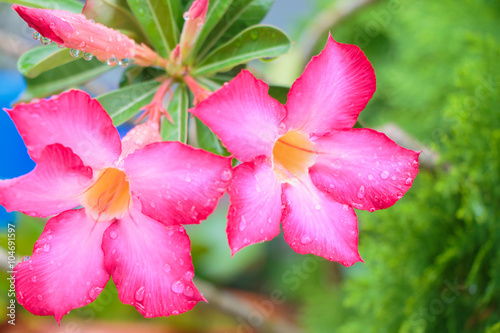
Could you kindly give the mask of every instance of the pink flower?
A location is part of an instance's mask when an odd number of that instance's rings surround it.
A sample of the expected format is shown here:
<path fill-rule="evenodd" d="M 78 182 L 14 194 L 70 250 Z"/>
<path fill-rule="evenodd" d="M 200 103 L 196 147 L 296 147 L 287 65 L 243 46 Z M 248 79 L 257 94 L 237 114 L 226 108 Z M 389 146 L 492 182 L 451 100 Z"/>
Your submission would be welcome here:
<path fill-rule="evenodd" d="M 180 55 L 184 60 L 188 56 L 194 45 L 204 25 L 207 12 L 208 8 L 208 0 L 195 0 L 192 4 L 189 10 L 184 15 L 185 21 L 181 35 L 180 40 Z"/>
<path fill-rule="evenodd" d="M 227 233 L 232 255 L 245 246 L 271 239 L 279 234 L 281 221 L 286 242 L 299 254 L 311 253 L 348 266 L 362 260 L 358 252 L 358 236 L 357 219 L 353 208 L 373 211 L 391 206 L 409 189 L 418 171 L 418 153 L 401 147 L 381 133 L 370 129 L 352 128 L 357 118 L 375 91 L 376 81 L 372 66 L 357 46 L 338 43 L 330 36 L 324 50 L 310 61 L 303 73 L 291 87 L 286 106 L 282 105 L 267 94 L 268 86 L 255 78 L 247 71 L 243 71 L 227 85 L 221 88 L 191 111 L 216 133 L 230 152 L 243 163 L 235 168 L 233 181 L 229 188 L 231 203 L 228 215 Z"/>
<path fill-rule="evenodd" d="M 43 36 L 63 46 L 91 54 L 101 61 L 108 60 L 110 64 L 116 64 L 118 60 L 133 59 L 139 66 L 164 65 L 164 60 L 160 58 L 157 54 L 144 44 L 139 45 L 134 41 L 125 35 L 118 31 L 86 19 L 83 14 L 75 14 L 67 11 L 33 8 L 16 5 L 11 6 L 30 27 L 35 29 Z"/>
<path fill-rule="evenodd" d="M 230 160 L 177 142 L 157 142 L 160 138 L 145 124 L 139 126 L 123 139 L 123 146 L 110 118 L 98 102 L 90 98 L 87 93 L 73 90 L 50 99 L 28 104 L 20 104 L 8 112 L 26 143 L 30 156 L 37 164 L 33 171 L 16 179 L 0 181 L 0 203 L 9 211 L 16 210 L 36 217 L 47 217 L 58 213 L 48 221 L 30 259 L 18 264 L 14 271 L 18 302 L 35 315 L 53 315 L 58 322 L 72 309 L 83 306 L 95 300 L 111 276 L 117 287 L 120 301 L 134 305 L 144 317 L 166 316 L 187 311 L 203 298 L 192 282 L 194 273 L 190 252 L 190 241 L 180 224 L 198 223 L 211 213 L 228 185 L 232 175 Z"/>

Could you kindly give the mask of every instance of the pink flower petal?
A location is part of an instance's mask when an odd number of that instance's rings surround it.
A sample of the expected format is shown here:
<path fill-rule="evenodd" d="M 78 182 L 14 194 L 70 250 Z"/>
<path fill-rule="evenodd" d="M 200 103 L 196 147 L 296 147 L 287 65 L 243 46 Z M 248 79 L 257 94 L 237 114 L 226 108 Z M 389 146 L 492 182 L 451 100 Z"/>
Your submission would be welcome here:
<path fill-rule="evenodd" d="M 17 5 L 13 5 L 12 7 L 28 25 L 36 30 L 43 36 L 68 48 L 73 48 L 85 52 L 92 53 L 99 61 L 104 61 L 113 56 L 119 59 L 134 58 L 136 49 L 136 43 L 125 35 L 118 31 L 107 27 L 99 23 L 95 23 L 86 19 L 83 14 L 75 14 L 67 11 L 46 9 L 31 8 Z"/>
<path fill-rule="evenodd" d="M 93 173 L 91 168 L 84 166 L 80 158 L 69 149 L 59 144 L 54 144 L 47 147 L 42 151 L 35 169 L 29 173 L 20 177 L 0 182 L 0 204 L 10 211 L 16 210 L 32 216 L 46 217 L 80 205 L 79 195 L 90 185 Z"/>
<path fill-rule="evenodd" d="M 103 253 L 101 246 L 103 234 L 109 224 L 105 222 L 97 223 L 87 217 L 83 209 L 67 211 L 48 221 L 42 234 L 35 244 L 33 254 L 29 260 L 19 263 L 14 270 L 16 291 L 18 302 L 35 315 L 53 315 L 58 322 L 72 309 L 84 306 L 95 300 L 110 278 L 103 264 Z"/>
<path fill-rule="evenodd" d="M 328 135 L 314 140 L 319 153 L 316 164 L 311 167 L 309 171 L 313 182 L 319 188 L 331 194 L 333 199 L 339 202 L 350 205 L 355 208 L 373 211 L 390 207 L 406 193 L 418 173 L 418 159 L 419 153 L 401 147 L 382 133 L 369 129 L 353 129 L 344 131 L 335 131 Z"/>
<path fill-rule="evenodd" d="M 184 229 L 180 226 L 167 227 L 160 223 L 140 213 L 138 209 L 132 209 L 129 216 L 114 223 L 107 229 L 103 239 L 103 248 L 105 255 L 105 266 L 111 274 L 118 290 L 119 299 L 124 303 L 134 305 L 143 316 L 148 317 L 166 316 L 185 312 L 193 308 L 196 303 L 204 299 L 193 284 L 192 280 L 194 273 L 190 252 L 190 241 Z M 133 203 L 140 205 L 137 201 Z"/>
<path fill-rule="evenodd" d="M 278 130 L 280 122 L 285 114 L 284 108 L 280 103 L 269 96 L 267 84 L 257 79 L 247 70 L 243 70 L 240 74 L 190 111 L 209 127 L 219 137 L 230 152 L 238 159 L 243 162 L 250 161 L 259 155 L 270 156 L 275 142 L 279 136 Z"/>
<path fill-rule="evenodd" d="M 269 161 L 263 156 L 251 162 L 244 163 L 235 168 L 233 181 L 228 190 L 231 202 L 228 215 L 227 234 L 231 251 L 233 255 L 242 248 L 255 243 L 272 239 L 279 234 L 280 230 L 281 208 L 281 184 L 276 178 Z"/>
<path fill-rule="evenodd" d="M 138 125 L 131 129 L 125 136 L 122 140 L 122 153 L 120 158 L 122 159 L 135 151 L 144 147 L 149 144 L 162 141 L 162 138 L 159 132 L 159 127 L 157 123 L 150 121 L 146 122 Z"/>
<path fill-rule="evenodd" d="M 283 200 L 286 207 L 283 212 L 283 231 L 286 242 L 297 252 L 301 254 L 311 253 L 325 258 L 329 260 L 339 262 L 345 266 L 351 266 L 356 262 L 362 260 L 358 252 L 358 238 L 357 219 L 353 209 L 349 206 L 338 203 L 328 198 L 327 195 L 317 189 L 308 177 L 303 177 L 301 183 L 291 185 L 286 183 L 283 187 Z"/>
<path fill-rule="evenodd" d="M 63 93 L 48 100 L 41 100 L 28 104 L 22 103 L 7 111 L 14 122 L 26 145 L 29 153 L 33 160 L 37 161 L 43 149 L 48 145 L 58 143 L 70 148 L 81 158 L 84 164 L 95 169 L 101 169 L 112 164 L 121 154 L 121 144 L 119 135 L 109 116 L 96 99 L 91 99 L 86 92 L 75 90 Z"/>
<path fill-rule="evenodd" d="M 344 129 L 351 128 L 356 122 L 359 113 L 363 110 L 375 91 L 376 87 L 376 80 L 373 68 L 359 47 L 353 45 L 337 43 L 330 35 L 323 51 L 317 56 L 313 57 L 300 77 L 295 81 L 290 90 L 286 106 L 287 116 L 284 121 L 289 129 L 298 129 L 308 133 L 323 134 L 334 129 Z"/>
<path fill-rule="evenodd" d="M 161 142 L 151 144 L 131 154 L 124 159 L 124 169 L 129 178 L 130 187 L 132 195 L 138 197 L 142 205 L 142 212 L 150 217 L 167 225 L 199 223 L 210 215 L 214 210 L 219 198 L 223 195 L 232 177 L 230 159 L 212 154 L 177 142 Z"/>

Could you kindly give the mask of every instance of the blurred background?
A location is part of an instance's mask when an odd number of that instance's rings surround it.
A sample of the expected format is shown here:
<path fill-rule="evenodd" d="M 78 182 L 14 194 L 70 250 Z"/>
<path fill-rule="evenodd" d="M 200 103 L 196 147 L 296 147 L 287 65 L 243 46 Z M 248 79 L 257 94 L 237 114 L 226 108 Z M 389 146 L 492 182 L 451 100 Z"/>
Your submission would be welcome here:
<path fill-rule="evenodd" d="M 227 196 L 222 199 L 216 212 L 205 222 L 187 230 L 191 238 L 197 286 L 210 303 L 199 303 L 191 312 L 166 318 L 144 319 L 133 307 L 119 302 L 115 285 L 111 281 L 96 301 L 83 308 L 71 311 L 59 328 L 53 318 L 33 316 L 18 305 L 15 327 L 7 323 L 8 283 L 4 256 L 0 273 L 0 332 L 7 332 L 288 332 L 500 332 L 500 2 L 496 0 L 414 0 L 276 0 L 264 22 L 285 30 L 295 43 L 289 54 L 271 62 L 251 62 L 248 67 L 269 84 L 289 86 L 298 77 L 309 60 L 324 47 L 329 30 L 337 41 L 359 45 L 371 62 L 377 75 L 377 92 L 360 117 L 360 125 L 382 131 L 405 147 L 422 151 L 421 170 L 409 192 L 390 209 L 370 213 L 357 210 L 360 231 L 359 248 L 365 262 L 347 268 L 314 256 L 295 254 L 280 235 L 272 241 L 247 247 L 231 258 L 225 234 L 225 217 L 228 206 Z M 23 78 L 15 71 L 16 60 L 22 53 L 38 43 L 31 38 L 33 31 L 6 5 L 0 4 L 0 107 L 8 107 L 24 89 Z M 5 113 L 0 112 L 0 179 L 11 178 L 26 173 L 35 166 Z M 7 246 L 7 223 L 15 223 L 17 256 L 30 255 L 35 241 L 42 231 L 45 221 L 18 214 L 7 214 L 0 209 L 0 247 Z M 111 73 L 83 87 L 95 95 L 117 87 L 119 74 Z"/>

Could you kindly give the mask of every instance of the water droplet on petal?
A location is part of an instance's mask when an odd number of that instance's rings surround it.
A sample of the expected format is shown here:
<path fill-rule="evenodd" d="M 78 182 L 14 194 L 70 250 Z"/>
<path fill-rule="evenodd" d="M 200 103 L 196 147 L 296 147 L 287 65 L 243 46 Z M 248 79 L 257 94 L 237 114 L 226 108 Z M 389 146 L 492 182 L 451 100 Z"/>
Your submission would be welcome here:
<path fill-rule="evenodd" d="M 341 161 L 337 159 L 337 160 L 334 161 L 332 165 L 334 168 L 340 169 L 341 167 Z"/>
<path fill-rule="evenodd" d="M 231 171 L 229 170 L 224 170 L 221 175 L 221 180 L 225 181 L 229 181 L 231 179 L 232 175 Z"/>
<path fill-rule="evenodd" d="M 343 208 L 344 211 L 348 211 L 348 207 L 349 208 L 347 204 L 343 204 L 342 208 Z"/>
<path fill-rule="evenodd" d="M 37 280 L 37 276 L 35 275 L 31 277 L 31 281 L 34 282 L 38 281 Z"/>
<path fill-rule="evenodd" d="M 118 235 L 117 234 L 115 231 L 111 231 L 109 235 L 110 235 L 110 238 L 115 239 L 116 239 Z"/>
<path fill-rule="evenodd" d="M 93 299 L 97 298 L 103 289 L 97 286 L 96 286 L 92 288 L 91 288 L 89 292 L 89 296 L 92 300 Z"/>
<path fill-rule="evenodd" d="M 46 243 L 45 245 L 44 243 L 43 250 L 45 252 L 49 252 L 50 248 L 50 244 Z"/>
<path fill-rule="evenodd" d="M 405 181 L 405 184 L 410 185 L 412 184 L 413 180 L 413 179 L 409 177 L 409 179 L 408 177 Z"/>
<path fill-rule="evenodd" d="M 30 256 L 25 256 L 22 258 L 22 262 L 28 261 L 30 258 Z"/>
<path fill-rule="evenodd" d="M 386 170 L 385 170 L 381 172 L 380 177 L 385 180 L 386 179 L 389 177 L 389 172 Z"/>
<path fill-rule="evenodd" d="M 183 14 L 183 18 L 184 20 L 188 20 L 189 18 L 189 12 L 184 12 Z"/>
<path fill-rule="evenodd" d="M 316 210 L 320 210 L 321 209 L 321 205 L 320 204 L 316 204 L 315 207 Z"/>
<path fill-rule="evenodd" d="M 180 280 L 176 280 L 172 285 L 171 288 L 173 292 L 178 293 L 178 294 L 183 292 L 184 288 L 184 281 L 183 283 L 182 279 L 178 279 Z"/>
<path fill-rule="evenodd" d="M 38 40 L 42 39 L 41 38 L 41 36 L 39 32 L 37 31 L 36 30 L 33 34 L 33 39 Z"/>
<path fill-rule="evenodd" d="M 40 40 L 43 45 L 49 45 L 52 43 L 52 39 L 51 41 L 50 39 L 45 37 L 41 37 Z"/>
<path fill-rule="evenodd" d="M 186 175 L 185 181 L 187 182 L 191 182 L 191 179 L 189 175 L 187 177 Z"/>
<path fill-rule="evenodd" d="M 194 293 L 194 291 L 190 286 L 186 286 L 186 288 L 184 290 L 184 295 L 188 297 L 192 297 Z"/>
<path fill-rule="evenodd" d="M 361 199 L 363 198 L 365 194 L 365 190 L 364 186 L 360 186 L 360 187 L 357 193 L 358 198 Z"/>
<path fill-rule="evenodd" d="M 116 66 L 118 61 L 117 62 L 117 58 L 114 56 L 111 57 L 106 60 L 106 64 L 109 66 Z"/>
<path fill-rule="evenodd" d="M 145 288 L 146 287 L 142 286 L 136 290 L 135 295 L 135 300 L 139 302 L 143 301 L 144 297 Z"/>
<path fill-rule="evenodd" d="M 373 180 L 374 178 L 372 174 L 369 174 L 368 177 L 369 180 Z"/>
<path fill-rule="evenodd" d="M 241 231 L 245 230 L 246 226 L 246 221 L 243 215 L 241 218 L 241 220 L 239 226 L 240 231 Z"/>
<path fill-rule="evenodd" d="M 76 49 L 71 48 L 70 51 L 70 55 L 75 58 L 78 58 L 80 54 L 80 51 Z"/>
<path fill-rule="evenodd" d="M 42 301 L 43 300 L 43 296 L 40 294 L 37 296 L 38 300 Z"/>
<path fill-rule="evenodd" d="M 94 55 L 92 53 L 86 52 L 83 54 L 83 58 L 87 61 L 91 61 L 93 59 Z"/>
<path fill-rule="evenodd" d="M 304 235 L 303 237 L 302 235 L 301 242 L 304 245 L 310 244 L 312 241 L 312 239 L 308 236 Z"/>
<path fill-rule="evenodd" d="M 127 58 L 123 59 L 122 59 L 117 63 L 122 67 L 128 67 L 132 62 L 132 60 Z"/>
<path fill-rule="evenodd" d="M 172 313 L 172 315 L 178 315 L 179 313 L 179 311 L 175 310 L 173 310 Z"/>
<path fill-rule="evenodd" d="M 171 268 L 169 264 L 164 264 L 163 268 L 165 272 L 168 272 L 166 273 L 170 272 Z"/>
<path fill-rule="evenodd" d="M 79 44 L 79 48 L 83 49 L 86 45 L 87 44 L 83 41 Z"/>

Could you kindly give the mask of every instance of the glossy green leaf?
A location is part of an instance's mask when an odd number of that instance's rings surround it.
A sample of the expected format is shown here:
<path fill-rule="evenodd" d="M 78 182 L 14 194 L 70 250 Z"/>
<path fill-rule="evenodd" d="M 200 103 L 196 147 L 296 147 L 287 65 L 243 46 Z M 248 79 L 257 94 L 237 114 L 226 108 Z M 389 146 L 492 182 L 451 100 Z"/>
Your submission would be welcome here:
<path fill-rule="evenodd" d="M 139 113 L 140 109 L 149 103 L 152 99 L 160 83 L 156 81 L 143 82 L 145 83 L 136 84 L 107 93 L 97 97 L 97 99 L 113 120 L 114 125 L 117 126 L 125 122 L 134 116 Z"/>
<path fill-rule="evenodd" d="M 120 88 L 144 82 L 153 80 L 165 75 L 165 71 L 159 68 L 151 67 L 145 67 L 137 66 L 133 65 L 126 68 L 122 75 L 121 79 L 119 84 Z"/>
<path fill-rule="evenodd" d="M 82 12 L 86 17 L 88 19 L 93 19 L 95 22 L 100 23 L 108 27 L 119 30 L 123 33 L 132 38 L 137 42 L 147 42 L 148 40 L 142 27 L 132 12 L 126 0 L 87 0 Z"/>
<path fill-rule="evenodd" d="M 200 148 L 218 155 L 225 156 L 229 156 L 230 154 L 222 144 L 218 137 L 205 125 L 196 117 L 196 127 L 197 139 L 199 148 Z"/>
<path fill-rule="evenodd" d="M 31 100 L 33 98 L 42 98 L 79 85 L 111 69 L 112 68 L 95 59 L 88 62 L 83 59 L 79 59 L 79 60 L 54 68 L 45 72 L 34 78 L 26 78 L 27 89 L 22 98 L 23 101 Z"/>
<path fill-rule="evenodd" d="M 187 142 L 188 113 L 189 102 L 189 98 L 187 90 L 183 84 L 177 87 L 174 93 L 167 109 L 173 120 L 173 124 L 166 119 L 163 120 L 161 131 L 162 139 L 168 141 L 179 141 L 185 143 Z"/>
<path fill-rule="evenodd" d="M 67 63 L 77 60 L 77 59 L 71 56 L 68 48 L 61 49 L 54 43 L 47 46 L 42 46 L 36 47 L 24 53 L 19 59 L 17 63 L 17 68 L 20 73 L 29 78 L 33 78 L 44 72 Z"/>
<path fill-rule="evenodd" d="M 207 56 L 193 71 L 193 75 L 205 75 L 217 72 L 226 71 L 239 64 L 245 63 L 253 59 L 262 58 L 273 58 L 279 56 L 288 52 L 291 46 L 291 40 L 282 31 L 275 27 L 261 25 L 263 26 L 253 26 L 243 31 L 227 43 L 222 45 Z"/>
<path fill-rule="evenodd" d="M 156 51 L 163 57 L 167 57 L 170 52 L 178 42 L 179 31 L 176 22 L 174 10 L 171 3 L 176 2 L 171 0 L 127 0 L 128 4 L 147 34 Z"/>
<path fill-rule="evenodd" d="M 52 9 L 64 10 L 69 11 L 75 13 L 80 13 L 83 7 L 83 3 L 76 0 L 16 0 L 1 0 L 0 2 L 3 2 L 13 4 L 18 4 L 24 6 L 37 8 Z"/>
<path fill-rule="evenodd" d="M 203 39 L 205 43 L 201 48 L 200 54 L 197 58 L 199 61 L 215 47 L 230 40 L 235 35 L 249 26 L 260 23 L 269 10 L 274 0 L 233 0 L 222 18 L 219 19 L 215 28 L 211 29 L 211 33 Z"/>
<path fill-rule="evenodd" d="M 192 51 L 192 55 L 196 55 L 199 48 L 207 41 L 207 37 L 212 31 L 212 30 L 220 21 L 233 1 L 234 0 L 214 0 L 209 2 L 209 6 L 205 22 L 195 45 Z"/>

